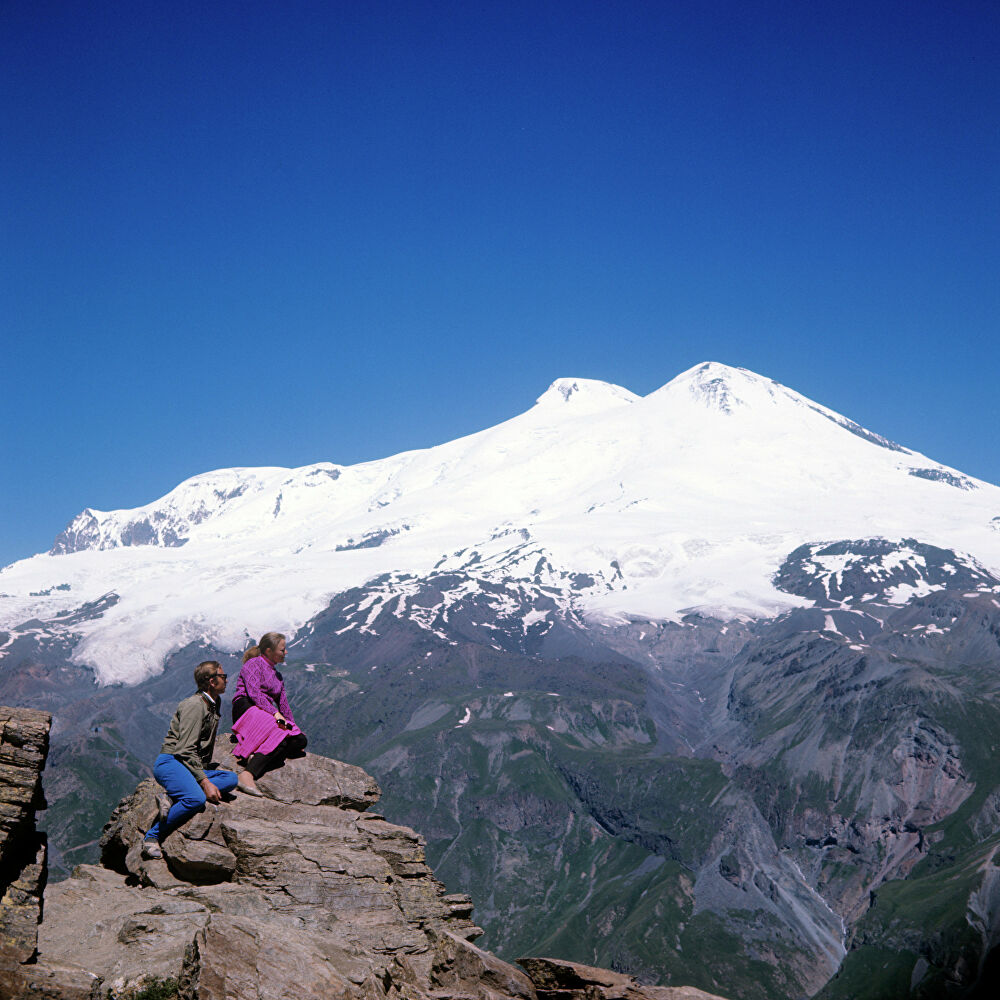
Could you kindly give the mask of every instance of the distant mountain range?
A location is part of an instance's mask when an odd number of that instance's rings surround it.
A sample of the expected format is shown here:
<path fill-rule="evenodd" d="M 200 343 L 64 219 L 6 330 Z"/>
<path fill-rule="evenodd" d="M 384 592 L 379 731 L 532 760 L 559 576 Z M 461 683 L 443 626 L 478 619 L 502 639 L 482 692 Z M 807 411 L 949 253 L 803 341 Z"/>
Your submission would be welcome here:
<path fill-rule="evenodd" d="M 507 958 L 551 952 L 665 984 L 682 982 L 747 1000 L 818 995 L 827 1000 L 993 996 L 1000 937 L 1000 681 L 1000 489 L 902 447 L 766 378 L 710 362 L 687 371 L 645 398 L 599 381 L 559 379 L 528 412 L 468 438 L 362 465 L 223 470 L 195 477 L 143 509 L 82 512 L 45 553 L 0 570 L 0 703 L 30 705 L 55 713 L 47 785 L 56 866 L 92 857 L 95 825 L 149 767 L 194 663 L 213 655 L 235 671 L 245 638 L 276 627 L 291 636 L 286 676 L 298 717 L 317 750 L 366 767 L 383 786 L 386 814 L 426 835 L 429 860 L 452 890 L 472 893 L 488 947 Z"/>

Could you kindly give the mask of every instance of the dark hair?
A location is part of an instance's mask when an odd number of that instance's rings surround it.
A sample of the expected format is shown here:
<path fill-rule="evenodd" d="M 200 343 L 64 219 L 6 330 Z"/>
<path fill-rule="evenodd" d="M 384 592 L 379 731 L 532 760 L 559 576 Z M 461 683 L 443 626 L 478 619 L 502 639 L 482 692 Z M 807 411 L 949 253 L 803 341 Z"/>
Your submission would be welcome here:
<path fill-rule="evenodd" d="M 219 662 L 210 660 L 201 663 L 194 669 L 194 679 L 199 691 L 206 691 L 211 679 L 222 666 Z"/>

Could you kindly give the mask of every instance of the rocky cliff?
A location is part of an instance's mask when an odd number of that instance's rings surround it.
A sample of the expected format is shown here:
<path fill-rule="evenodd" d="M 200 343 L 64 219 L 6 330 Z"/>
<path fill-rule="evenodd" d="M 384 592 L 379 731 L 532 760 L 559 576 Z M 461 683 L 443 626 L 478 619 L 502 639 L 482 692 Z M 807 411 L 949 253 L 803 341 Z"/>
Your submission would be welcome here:
<path fill-rule="evenodd" d="M 48 751 L 51 717 L 46 713 L 34 710 L 0 707 L 0 893 L 0 967 L 19 964 L 31 960 L 35 954 L 46 870 L 46 845 L 44 836 L 35 830 L 35 811 L 45 806 L 40 779 Z M 5 988 L 0 980 L 0 993 Z"/>
<path fill-rule="evenodd" d="M 711 996 L 688 987 L 642 987 L 628 976 L 550 959 L 525 959 L 523 971 L 474 946 L 479 935 L 468 896 L 448 894 L 425 862 L 423 840 L 411 830 L 391 823 L 369 809 L 380 797 L 375 780 L 359 768 L 309 753 L 261 779 L 262 799 L 239 795 L 208 809 L 164 840 L 164 860 L 142 860 L 140 839 L 157 810 L 157 785 L 146 779 L 117 806 L 101 837 L 102 864 L 77 866 L 70 878 L 44 889 L 44 920 L 40 900 L 45 881 L 44 844 L 34 828 L 50 719 L 41 712 L 0 709 L 3 726 L 0 747 L 0 854 L 6 893 L 0 906 L 0 996 L 85 1000 L 137 1000 L 154 996 L 182 1000 L 381 1000 L 393 997 L 420 1000 L 520 998 L 526 1000 L 692 1000 Z M 216 756 L 223 766 L 233 766 L 228 736 L 220 736 Z"/>

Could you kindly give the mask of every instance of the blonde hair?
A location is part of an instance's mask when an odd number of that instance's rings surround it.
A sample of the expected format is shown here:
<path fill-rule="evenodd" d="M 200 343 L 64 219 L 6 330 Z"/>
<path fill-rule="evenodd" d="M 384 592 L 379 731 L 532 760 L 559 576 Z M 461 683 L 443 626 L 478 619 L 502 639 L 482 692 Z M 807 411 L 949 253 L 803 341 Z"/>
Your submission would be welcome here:
<path fill-rule="evenodd" d="M 259 655 L 264 655 L 268 652 L 275 649 L 281 641 L 286 640 L 286 636 L 280 633 L 274 632 L 269 632 L 262 636 L 257 645 L 259 651 Z"/>
<path fill-rule="evenodd" d="M 243 653 L 243 663 L 245 663 L 250 659 L 264 655 L 268 652 L 276 648 L 281 641 L 286 640 L 286 635 L 275 632 L 268 632 L 263 635 L 257 644 L 250 647 Z"/>

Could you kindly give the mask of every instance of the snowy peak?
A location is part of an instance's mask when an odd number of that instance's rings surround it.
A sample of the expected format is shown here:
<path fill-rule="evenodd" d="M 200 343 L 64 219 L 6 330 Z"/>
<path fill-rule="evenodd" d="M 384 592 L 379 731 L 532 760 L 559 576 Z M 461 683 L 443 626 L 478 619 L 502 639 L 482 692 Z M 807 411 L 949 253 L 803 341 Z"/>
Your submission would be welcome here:
<path fill-rule="evenodd" d="M 707 409 L 729 415 L 742 408 L 762 403 L 773 404 L 783 396 L 790 397 L 796 396 L 777 383 L 744 369 L 731 367 L 717 362 L 707 362 L 695 366 L 673 379 L 650 397 L 681 397 L 697 403 Z"/>
<path fill-rule="evenodd" d="M 563 408 L 574 415 L 597 412 L 635 402 L 641 397 L 620 386 L 598 380 L 574 378 L 561 378 L 554 381 L 549 387 L 536 401 L 536 407 L 547 408 Z"/>
<path fill-rule="evenodd" d="M 828 444 L 831 424 L 870 444 L 891 452 L 922 458 L 903 446 L 867 429 L 839 413 L 815 402 L 776 381 L 741 368 L 735 368 L 715 362 L 707 362 L 689 369 L 646 398 L 651 404 L 672 415 L 686 414 L 688 423 L 711 423 L 711 417 L 740 418 L 735 422 L 742 437 L 755 436 L 760 439 L 778 433 L 785 437 L 793 431 L 807 454 L 814 452 L 822 440 Z M 964 477 L 956 477 L 951 470 L 934 463 L 931 472 L 915 471 L 913 475 L 944 481 L 964 489 L 976 488 Z"/>
<path fill-rule="evenodd" d="M 462 439 L 357 465 L 222 470 L 193 477 L 148 506 L 109 512 L 85 509 L 57 539 L 51 553 L 0 569 L 0 628 L 7 631 L 31 619 L 52 620 L 114 591 L 121 603 L 79 626 L 78 661 L 99 666 L 101 680 L 119 680 L 156 672 L 167 654 L 193 640 L 237 646 L 249 622 L 260 632 L 279 622 L 290 632 L 330 605 L 331 597 L 393 573 L 426 582 L 437 572 L 474 577 L 479 590 L 516 584 L 584 616 L 676 618 L 693 610 L 724 616 L 770 616 L 810 601 L 839 601 L 845 593 L 891 601 L 939 587 L 993 587 L 1000 574 L 1000 492 L 888 441 L 778 383 L 745 370 L 710 362 L 696 366 L 644 398 L 613 384 L 589 379 L 558 378 L 528 411 Z M 901 548 L 871 550 L 872 539 L 907 539 Z M 829 546 L 852 538 L 843 552 Z"/>
<path fill-rule="evenodd" d="M 530 410 L 498 426 L 449 444 L 348 468 L 325 463 L 298 468 L 221 469 L 190 478 L 155 502 L 138 508 L 104 512 L 87 508 L 55 539 L 50 555 L 133 547 L 179 548 L 196 537 L 240 539 L 240 544 L 263 545 L 263 533 L 277 534 L 294 549 L 327 545 L 320 538 L 335 538 L 334 551 L 352 550 L 435 521 L 427 512 L 449 510 L 447 521 L 473 523 L 486 518 L 520 527 L 535 519 L 566 521 L 582 511 L 673 510 L 675 518 L 684 510 L 699 523 L 706 508 L 734 502 L 745 517 L 755 505 L 789 507 L 783 528 L 812 523 L 841 491 L 894 493 L 901 479 L 954 488 L 944 492 L 977 492 L 977 482 L 929 461 L 766 377 L 716 362 L 704 362 L 684 372 L 645 398 L 611 383 L 579 377 L 555 380 Z M 390 504 L 399 512 L 390 522 L 368 523 Z M 899 525 L 886 523 L 880 529 L 911 530 L 905 517 Z M 428 504 L 430 495 L 441 488 L 443 497 Z M 727 532 L 739 531 L 740 514 Z M 838 533 L 850 525 L 834 519 Z M 865 486 L 855 476 L 864 468 Z M 704 529 L 688 526 L 700 538 Z"/>
<path fill-rule="evenodd" d="M 57 555 L 86 550 L 98 550 L 136 546 L 180 547 L 187 543 L 195 526 L 214 517 L 242 496 L 259 492 L 279 473 L 286 470 L 263 468 L 256 469 L 234 468 L 204 473 L 186 480 L 159 500 L 139 508 L 107 512 L 87 508 L 73 519 L 63 532 L 55 539 L 50 554 Z"/>

